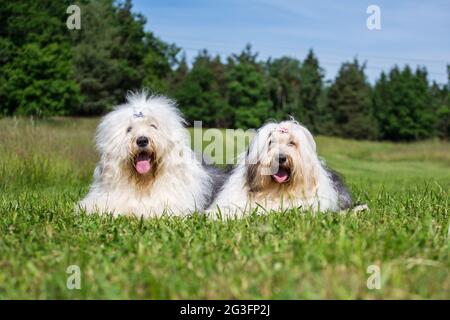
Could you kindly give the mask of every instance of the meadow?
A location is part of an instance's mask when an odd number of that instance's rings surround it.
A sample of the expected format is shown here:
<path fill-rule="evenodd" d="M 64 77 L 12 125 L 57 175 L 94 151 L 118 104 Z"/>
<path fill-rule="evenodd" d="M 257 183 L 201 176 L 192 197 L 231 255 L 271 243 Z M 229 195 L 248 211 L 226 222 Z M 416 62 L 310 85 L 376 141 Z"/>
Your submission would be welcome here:
<path fill-rule="evenodd" d="M 449 225 L 450 163 L 450 142 L 429 141 L 406 144 L 347 140 L 317 136 L 318 152 L 330 166 L 344 175 L 356 202 L 367 204 L 371 210 L 355 214 L 316 214 L 295 211 L 274 212 L 261 216 L 250 215 L 244 219 L 224 222 L 210 220 L 199 214 L 184 218 L 169 217 L 143 220 L 139 218 L 79 215 L 74 212 L 75 203 L 87 192 L 97 157 L 93 141 L 97 119 L 57 118 L 44 120 L 0 118 L 0 299 L 123 299 L 204 299 L 405 299 L 450 299 L 450 229 Z M 66 284 L 69 274 L 65 272 L 71 264 L 79 266 L 81 273 L 81 289 L 69 290 Z M 377 265 L 381 271 L 381 289 L 367 288 L 368 266 Z"/>

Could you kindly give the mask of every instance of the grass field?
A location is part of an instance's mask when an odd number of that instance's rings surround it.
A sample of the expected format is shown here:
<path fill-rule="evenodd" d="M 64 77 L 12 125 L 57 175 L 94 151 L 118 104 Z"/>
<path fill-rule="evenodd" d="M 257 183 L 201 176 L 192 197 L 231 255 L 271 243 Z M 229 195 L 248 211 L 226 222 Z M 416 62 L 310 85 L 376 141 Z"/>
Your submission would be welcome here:
<path fill-rule="evenodd" d="M 357 201 L 369 204 L 370 211 L 356 215 L 318 214 L 290 212 L 248 217 L 242 220 L 225 222 L 209 220 L 198 214 L 187 218 L 137 219 L 76 215 L 73 210 L 76 203 L 87 191 L 97 156 L 93 148 L 93 135 L 97 120 L 75 119 L 29 120 L 1 119 L 0 126 L 0 299 L 35 298 L 77 299 L 90 298 L 134 298 L 153 299 L 176 298 L 246 299 L 353 298 L 385 299 L 398 298 L 450 298 L 450 243 L 449 238 L 450 144 L 436 141 L 407 144 L 361 142 L 325 137 L 317 137 L 319 152 L 331 167 L 343 173 Z M 81 290 L 68 290 L 66 267 L 77 264 L 81 271 Z M 381 267 L 381 290 L 369 290 L 366 285 L 370 264 Z"/>

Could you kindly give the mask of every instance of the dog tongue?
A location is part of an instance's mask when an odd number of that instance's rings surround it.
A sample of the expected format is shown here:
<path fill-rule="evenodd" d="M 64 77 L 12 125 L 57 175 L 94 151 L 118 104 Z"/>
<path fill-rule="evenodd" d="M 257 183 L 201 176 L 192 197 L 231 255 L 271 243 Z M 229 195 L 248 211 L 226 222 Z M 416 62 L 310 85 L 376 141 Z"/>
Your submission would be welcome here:
<path fill-rule="evenodd" d="M 139 154 L 136 160 L 136 164 L 135 166 L 137 171 L 141 174 L 145 174 L 151 169 L 150 158 L 148 154 Z"/>
<path fill-rule="evenodd" d="M 280 168 L 277 173 L 273 175 L 273 177 L 277 183 L 281 183 L 285 182 L 288 178 L 288 173 L 285 169 L 281 168 Z"/>

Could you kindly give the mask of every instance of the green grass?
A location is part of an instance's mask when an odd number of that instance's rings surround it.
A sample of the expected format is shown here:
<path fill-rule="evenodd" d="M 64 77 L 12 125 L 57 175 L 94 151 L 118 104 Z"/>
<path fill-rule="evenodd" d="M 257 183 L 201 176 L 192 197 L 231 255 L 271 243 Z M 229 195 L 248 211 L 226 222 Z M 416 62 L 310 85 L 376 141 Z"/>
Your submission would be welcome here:
<path fill-rule="evenodd" d="M 86 193 L 97 157 L 93 147 L 93 137 L 97 119 L 57 119 L 41 121 L 2 119 L 0 127 L 0 299 L 32 298 L 109 298 L 139 298 L 150 299 L 173 298 L 240 298 L 244 299 L 355 298 L 383 299 L 396 298 L 450 298 L 449 192 L 450 188 L 450 144 L 436 141 L 407 144 L 361 142 L 325 137 L 317 137 L 319 152 L 331 167 L 343 173 L 357 201 L 367 203 L 372 210 L 356 215 L 317 214 L 293 212 L 278 213 L 274 212 L 264 216 L 249 216 L 243 220 L 224 222 L 209 220 L 200 215 L 184 218 L 140 219 L 76 215 L 73 210 L 77 201 Z M 381 290 L 368 290 L 366 268 L 373 264 L 381 266 Z M 68 290 L 66 268 L 70 265 L 78 265 L 81 270 L 81 290 Z"/>

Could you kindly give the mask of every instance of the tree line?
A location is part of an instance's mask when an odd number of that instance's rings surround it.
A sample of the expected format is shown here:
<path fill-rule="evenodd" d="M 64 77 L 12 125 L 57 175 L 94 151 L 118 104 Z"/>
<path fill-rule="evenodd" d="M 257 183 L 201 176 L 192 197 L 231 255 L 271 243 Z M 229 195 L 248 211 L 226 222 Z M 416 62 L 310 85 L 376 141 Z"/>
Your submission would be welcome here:
<path fill-rule="evenodd" d="M 141 14 L 133 12 L 131 0 L 118 3 L 112 0 L 78 1 L 82 14 L 81 30 L 68 30 L 66 25 L 68 1 L 19 1 L 3 3 L 0 8 L 0 115 L 33 115 L 43 117 L 57 115 L 95 116 L 103 114 L 113 106 L 122 103 L 127 91 L 146 88 L 155 93 L 167 94 L 177 100 L 188 121 L 203 120 L 203 127 L 246 128 L 259 127 L 269 119 L 280 120 L 291 114 L 314 133 L 360 139 L 375 139 L 407 141 L 437 137 L 448 139 L 450 135 L 450 66 L 446 66 L 449 82 L 443 86 L 428 80 L 426 67 L 395 67 L 382 73 L 374 85 L 370 84 L 365 74 L 365 63 L 355 59 L 342 64 L 334 80 L 330 82 L 324 81 L 324 71 L 312 49 L 302 60 L 291 57 L 282 57 L 261 61 L 249 44 L 239 53 L 224 58 L 202 49 L 190 65 L 181 49 L 174 44 L 166 43 L 144 28 L 147 20 Z"/>

